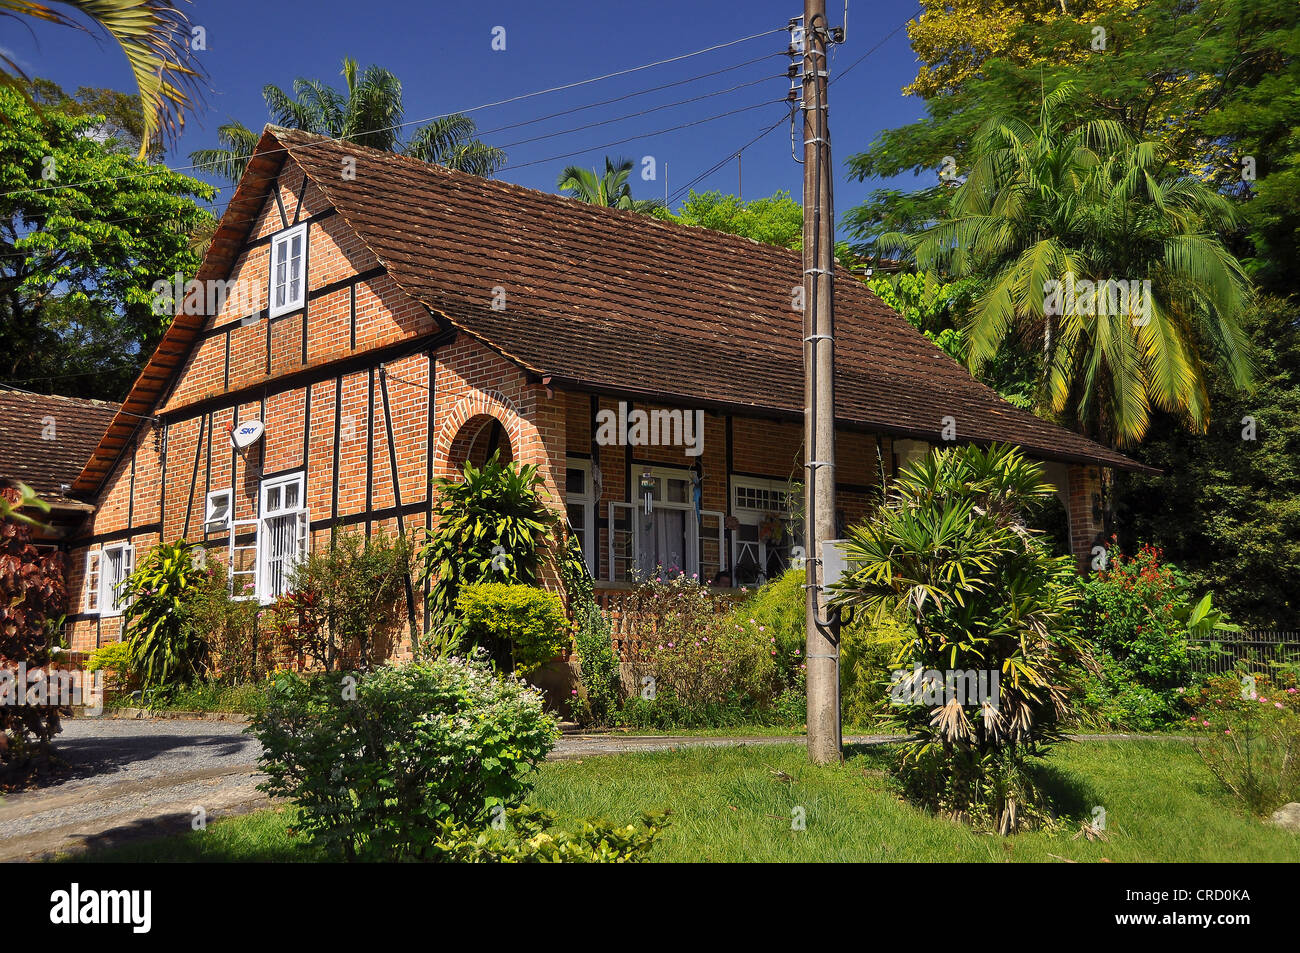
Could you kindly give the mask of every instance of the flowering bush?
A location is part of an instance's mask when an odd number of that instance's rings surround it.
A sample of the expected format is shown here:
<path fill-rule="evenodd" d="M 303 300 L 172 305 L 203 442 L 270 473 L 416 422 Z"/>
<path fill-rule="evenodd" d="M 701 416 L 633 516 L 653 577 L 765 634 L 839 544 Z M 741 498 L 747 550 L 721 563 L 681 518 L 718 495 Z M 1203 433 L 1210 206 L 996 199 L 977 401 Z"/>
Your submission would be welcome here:
<path fill-rule="evenodd" d="M 778 692 L 775 659 L 779 653 L 774 636 L 760 624 L 727 615 L 729 601 L 690 577 L 661 572 L 641 583 L 624 603 L 624 616 L 632 620 L 636 638 L 630 643 L 627 659 L 637 694 L 623 705 L 622 721 L 641 727 L 700 727 L 742 723 L 753 720 Z"/>
<path fill-rule="evenodd" d="M 1300 691 L 1293 676 L 1282 672 L 1272 679 L 1268 675 L 1240 672 L 1234 675 L 1213 676 L 1190 700 L 1194 713 L 1187 724 L 1202 736 L 1196 749 L 1215 778 L 1254 814 L 1267 814 L 1288 801 L 1300 799 Z"/>
<path fill-rule="evenodd" d="M 264 747 L 260 762 L 268 780 L 260 787 L 273 796 L 291 798 L 299 809 L 303 832 L 341 859 L 409 860 L 433 859 L 446 822 L 481 830 L 507 809 L 520 804 L 531 785 L 531 775 L 558 738 L 557 722 L 544 712 L 542 694 L 513 678 L 497 678 L 483 662 L 444 658 L 425 664 L 381 668 L 369 673 L 279 674 L 266 711 L 253 719 L 250 727 Z"/>
<path fill-rule="evenodd" d="M 1146 544 L 1129 558 L 1113 544 L 1106 567 L 1082 583 L 1083 595 L 1080 612 L 1083 627 L 1092 633 L 1095 652 L 1103 677 L 1086 679 L 1085 707 L 1103 722 L 1130 730 L 1151 730 L 1171 724 L 1178 716 L 1179 690 L 1186 687 L 1191 677 L 1191 651 L 1188 644 L 1188 618 L 1192 603 L 1191 587 L 1176 567 L 1162 561 L 1161 550 Z"/>

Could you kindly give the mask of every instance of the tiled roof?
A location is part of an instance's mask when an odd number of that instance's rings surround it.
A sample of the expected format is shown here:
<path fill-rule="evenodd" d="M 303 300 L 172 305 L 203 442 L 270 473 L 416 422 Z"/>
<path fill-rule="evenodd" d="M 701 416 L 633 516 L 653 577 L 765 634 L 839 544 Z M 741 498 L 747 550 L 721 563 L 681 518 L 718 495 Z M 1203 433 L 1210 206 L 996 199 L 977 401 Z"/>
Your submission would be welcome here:
<path fill-rule="evenodd" d="M 457 327 L 552 383 L 685 404 L 693 402 L 780 415 L 803 413 L 801 316 L 790 307 L 792 288 L 802 282 L 800 254 L 710 230 L 665 223 L 644 215 L 600 207 L 297 131 L 268 125 L 223 218 L 198 278 L 225 277 L 288 152 L 404 290 Z M 843 268 L 835 283 L 838 420 L 872 430 L 939 440 L 945 416 L 955 418 L 959 440 L 1016 442 L 1039 457 L 1136 469 L 1149 469 L 1106 447 L 1010 405 L 941 352 Z M 123 405 L 131 414 L 149 414 L 203 322 L 184 315 L 174 322 Z M 124 413 L 116 418 L 74 488 L 95 493 L 133 429 L 135 419 Z M 505 310 L 491 308 L 497 286 L 506 291 Z M 355 176 L 340 176 L 345 159 L 355 160 Z"/>
<path fill-rule="evenodd" d="M 50 501 L 65 499 L 63 488 L 75 482 L 120 406 L 109 402 L 0 390 L 0 483 L 24 482 Z"/>
<path fill-rule="evenodd" d="M 613 210 L 295 131 L 274 130 L 277 137 L 404 289 L 453 323 L 557 383 L 788 413 L 803 412 L 801 317 L 791 306 L 792 288 L 802 282 L 800 253 L 713 231 L 661 222 L 641 214 Z M 1116 452 L 1010 405 L 943 353 L 843 268 L 835 283 L 838 418 L 886 432 L 940 439 L 944 417 L 954 417 L 959 439 L 1013 442 L 1044 456 L 1130 467 L 1138 465 Z M 356 156 L 356 178 L 338 175 L 344 156 Z M 493 288 L 505 288 L 506 309 L 492 310 Z"/>

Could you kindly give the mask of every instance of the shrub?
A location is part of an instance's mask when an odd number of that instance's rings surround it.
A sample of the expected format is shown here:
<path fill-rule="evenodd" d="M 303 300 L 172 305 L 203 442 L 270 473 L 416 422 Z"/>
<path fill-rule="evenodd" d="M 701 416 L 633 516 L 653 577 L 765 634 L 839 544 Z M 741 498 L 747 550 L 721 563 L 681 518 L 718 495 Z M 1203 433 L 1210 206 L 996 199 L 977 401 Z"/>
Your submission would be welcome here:
<path fill-rule="evenodd" d="M 191 682 L 200 677 L 206 663 L 208 646 L 202 633 L 193 623 L 186 598 L 207 572 L 195 562 L 193 545 L 182 539 L 172 543 L 160 543 L 150 551 L 126 581 L 125 589 L 130 601 L 124 612 L 125 639 L 129 644 L 133 666 L 144 688 L 168 690 Z"/>
<path fill-rule="evenodd" d="M 705 727 L 737 724 L 754 720 L 757 713 L 767 707 L 777 692 L 774 638 L 758 625 L 738 621 L 727 614 L 728 603 L 717 594 L 690 578 L 660 574 L 643 581 L 630 594 L 623 607 L 624 615 L 632 620 L 635 636 L 628 648 L 628 660 L 637 695 L 626 702 L 619 720 L 638 727 Z"/>
<path fill-rule="evenodd" d="M 667 824 L 666 813 L 642 814 L 641 825 L 618 826 L 605 820 L 583 820 L 577 832 L 555 830 L 555 815 L 525 805 L 508 811 L 502 818 L 506 823 L 482 830 L 448 821 L 443 823 L 436 849 L 440 860 L 468 863 L 636 863 L 644 861 L 655 840 Z"/>
<path fill-rule="evenodd" d="M 51 622 L 59 616 L 65 604 L 64 567 L 62 555 L 55 553 L 42 553 L 32 544 L 29 524 L 12 517 L 0 518 L 0 658 L 7 666 L 25 662 L 29 671 L 50 664 L 52 648 Z M 8 780 L 20 771 L 43 766 L 50 754 L 50 741 L 60 729 L 59 709 L 55 706 L 0 704 L 0 764 L 3 768 L 3 780 Z M 13 490 L 5 490 L 0 495 L 5 502 L 4 512 L 8 514 Z M 19 502 L 28 501 L 29 492 Z"/>
<path fill-rule="evenodd" d="M 276 680 L 265 712 L 252 720 L 250 727 L 265 748 L 260 761 L 268 780 L 260 788 L 273 796 L 291 799 L 299 808 L 303 832 L 331 854 L 344 859 L 408 860 L 430 857 L 446 821 L 478 828 L 487 825 L 494 809 L 503 810 L 521 803 L 532 781 L 529 777 L 559 737 L 556 721 L 544 713 L 541 694 L 512 678 L 498 679 L 483 663 L 448 658 L 404 667 L 382 667 L 370 673 L 281 674 Z"/>
<path fill-rule="evenodd" d="M 1176 567 L 1162 561 L 1161 550 L 1145 544 L 1130 558 L 1115 547 L 1108 552 L 1107 567 L 1082 583 L 1083 599 L 1079 610 L 1082 625 L 1092 634 L 1094 649 L 1101 664 L 1102 679 L 1088 682 L 1086 707 L 1105 723 L 1130 730 L 1152 730 L 1172 724 L 1178 717 L 1179 690 L 1187 686 L 1191 676 L 1191 654 L 1188 643 L 1189 623 L 1211 628 L 1225 624 L 1206 600 L 1193 607 L 1190 586 Z"/>
<path fill-rule="evenodd" d="M 482 581 L 534 585 L 539 581 L 541 568 L 548 555 L 547 537 L 558 517 L 544 501 L 544 481 L 536 465 L 502 464 L 495 453 L 481 469 L 467 462 L 459 479 L 440 478 L 432 484 L 436 497 L 434 515 L 436 524 L 418 554 L 421 581 L 430 582 L 429 602 L 437 628 L 449 624 L 462 586 Z"/>
<path fill-rule="evenodd" d="M 411 566 L 407 544 L 401 536 L 390 536 L 381 530 L 368 538 L 361 532 L 336 531 L 328 550 L 312 553 L 294 567 L 290 592 L 278 600 L 272 614 L 279 635 L 327 672 L 344 667 L 370 670 L 390 656 L 406 616 L 405 589 Z"/>
<path fill-rule="evenodd" d="M 210 557 L 205 572 L 197 577 L 186 601 L 193 626 L 203 634 L 208 645 L 208 662 L 207 677 L 233 684 L 257 683 L 263 681 L 275 666 L 280 647 L 273 631 L 263 632 L 261 626 L 263 610 L 256 600 L 231 598 L 226 567 L 221 562 Z"/>
<path fill-rule="evenodd" d="M 569 533 L 563 541 L 559 568 L 566 595 L 567 607 L 573 628 L 573 647 L 579 663 L 579 688 L 574 690 L 570 706 L 570 716 L 584 724 L 606 725 L 612 721 L 621 696 L 620 665 L 614 650 L 610 625 L 595 600 L 593 585 L 577 536 Z"/>
<path fill-rule="evenodd" d="M 134 666 L 129 646 L 124 640 L 104 644 L 92 652 L 88 658 L 85 667 L 88 672 L 103 672 L 113 683 L 112 687 L 119 690 L 130 690 L 134 681 Z"/>
<path fill-rule="evenodd" d="M 1300 799 L 1300 692 L 1293 677 L 1284 673 L 1275 678 L 1243 671 L 1233 675 L 1213 676 L 1189 700 L 1195 713 L 1188 724 L 1204 737 L 1196 742 L 1196 749 L 1214 777 L 1253 814 L 1265 815 L 1287 802 Z"/>
<path fill-rule="evenodd" d="M 792 568 L 759 588 L 730 614 L 733 621 L 755 626 L 760 636 L 774 637 L 779 684 L 778 702 L 773 704 L 776 720 L 783 724 L 802 725 L 806 719 L 805 663 L 803 657 L 806 635 L 805 572 Z M 876 621 L 860 614 L 842 624 L 840 647 L 840 683 L 842 716 L 845 724 L 864 725 L 871 720 L 888 683 L 889 661 L 907 634 L 903 625 L 888 617 Z"/>
<path fill-rule="evenodd" d="M 1084 644 L 1073 631 L 1071 610 L 1077 599 L 1076 575 L 1070 557 L 1051 557 L 1039 534 L 1026 528 L 1020 517 L 1027 503 L 1054 491 L 1042 479 L 1042 469 L 1012 448 L 967 446 L 936 451 L 899 473 L 887 502 L 867 524 L 850 530 L 847 548 L 852 571 L 846 582 L 832 588 L 837 605 L 859 608 L 877 621 L 905 616 L 913 631 L 899 645 L 891 664 L 905 673 L 892 693 L 887 724 L 920 737 L 900 745 L 896 774 L 905 793 L 926 807 L 988 824 L 1003 833 L 1045 819 L 1047 812 L 1028 761 L 1057 739 L 1069 705 L 1061 686 L 1068 668 L 1086 658 Z M 984 673 L 984 690 L 972 698 L 954 691 L 959 673 Z"/>
<path fill-rule="evenodd" d="M 494 583 L 477 583 L 462 588 L 456 604 L 457 624 L 466 643 L 484 647 L 498 662 L 509 662 L 503 667 L 525 675 L 549 662 L 568 644 L 569 625 L 558 595 L 531 586 Z"/>

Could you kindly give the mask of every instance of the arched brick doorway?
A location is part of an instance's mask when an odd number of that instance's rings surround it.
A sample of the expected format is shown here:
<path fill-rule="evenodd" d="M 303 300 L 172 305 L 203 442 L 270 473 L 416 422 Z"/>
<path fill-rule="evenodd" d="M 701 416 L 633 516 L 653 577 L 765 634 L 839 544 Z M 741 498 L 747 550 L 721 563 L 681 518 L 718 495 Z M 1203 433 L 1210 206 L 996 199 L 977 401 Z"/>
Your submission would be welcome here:
<path fill-rule="evenodd" d="M 464 424 L 453 440 L 448 463 L 458 471 L 467 461 L 478 467 L 482 466 L 496 453 L 503 464 L 514 460 L 514 450 L 509 434 L 503 424 L 495 416 L 477 415 Z"/>

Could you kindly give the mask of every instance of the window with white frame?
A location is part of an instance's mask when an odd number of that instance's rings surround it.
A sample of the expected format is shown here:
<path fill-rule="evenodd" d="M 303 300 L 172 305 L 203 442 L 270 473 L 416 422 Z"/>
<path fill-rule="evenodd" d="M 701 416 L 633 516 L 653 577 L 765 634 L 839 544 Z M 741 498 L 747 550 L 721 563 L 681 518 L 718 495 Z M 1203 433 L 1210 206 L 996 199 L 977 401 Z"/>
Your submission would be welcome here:
<path fill-rule="evenodd" d="M 734 585 L 760 584 L 783 573 L 791 564 L 791 552 L 800 530 L 797 517 L 797 487 L 785 481 L 748 477 L 733 476 L 731 480 L 732 494 L 732 514 L 739 525 L 732 530 L 732 576 Z"/>
<path fill-rule="evenodd" d="M 265 479 L 261 486 L 261 502 L 257 541 L 257 594 L 263 603 L 269 603 L 290 591 L 293 567 L 307 554 L 309 520 L 305 502 L 305 476 L 300 473 Z"/>
<path fill-rule="evenodd" d="M 231 506 L 232 492 L 229 488 L 211 491 L 206 495 L 204 524 L 206 532 L 214 532 L 228 529 L 231 516 Z"/>
<path fill-rule="evenodd" d="M 85 578 L 85 611 L 89 614 L 98 614 L 104 616 L 120 615 L 129 603 L 125 590 L 125 582 L 134 569 L 135 552 L 133 546 L 128 543 L 115 543 L 88 551 Z"/>
<path fill-rule="evenodd" d="M 273 317 L 302 307 L 304 302 L 307 270 L 307 225 L 303 224 L 284 231 L 274 236 L 271 243 L 270 316 Z"/>
<path fill-rule="evenodd" d="M 595 500 L 590 461 L 570 458 L 566 467 L 566 516 L 572 532 L 580 543 L 589 572 L 594 576 L 597 571 L 595 545 Z"/>

